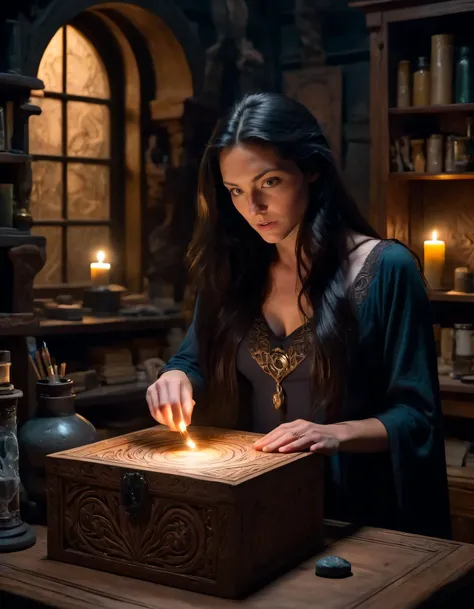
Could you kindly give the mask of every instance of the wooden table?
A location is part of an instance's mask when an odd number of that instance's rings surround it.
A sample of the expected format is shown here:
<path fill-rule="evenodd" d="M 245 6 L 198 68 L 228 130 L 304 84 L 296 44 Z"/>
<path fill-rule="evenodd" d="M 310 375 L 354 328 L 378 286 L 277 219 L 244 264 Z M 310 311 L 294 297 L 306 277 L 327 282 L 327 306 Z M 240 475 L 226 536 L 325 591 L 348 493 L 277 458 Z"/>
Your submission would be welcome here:
<path fill-rule="evenodd" d="M 229 601 L 52 561 L 46 559 L 46 530 L 42 527 L 36 528 L 38 539 L 36 546 L 23 552 L 0 555 L 0 608 L 5 609 L 19 609 L 43 606 L 64 609 L 225 609 L 238 606 L 249 609 L 396 609 L 444 607 L 472 607 L 474 584 L 474 545 L 465 544 L 370 528 L 354 532 L 343 526 L 332 523 L 327 528 L 329 546 L 324 554 L 336 554 L 349 560 L 353 567 L 353 576 L 342 580 L 323 579 L 314 575 L 314 558 L 243 601 Z M 433 599 L 427 604 L 420 602 L 450 582 L 462 580 L 467 605 L 462 604 L 453 590 L 437 604 Z"/>

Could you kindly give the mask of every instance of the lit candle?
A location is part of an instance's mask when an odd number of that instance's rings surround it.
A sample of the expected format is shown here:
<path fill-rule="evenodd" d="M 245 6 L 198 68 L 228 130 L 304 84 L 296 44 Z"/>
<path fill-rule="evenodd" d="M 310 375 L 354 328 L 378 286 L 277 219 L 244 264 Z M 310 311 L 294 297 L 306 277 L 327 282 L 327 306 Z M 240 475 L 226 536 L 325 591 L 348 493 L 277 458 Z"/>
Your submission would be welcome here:
<path fill-rule="evenodd" d="M 93 285 L 98 286 L 103 286 L 109 284 L 109 275 L 111 264 L 104 262 L 105 256 L 104 251 L 99 251 L 97 254 L 97 262 L 92 262 L 90 265 L 90 275 Z"/>
<path fill-rule="evenodd" d="M 437 231 L 433 231 L 432 235 L 432 239 L 424 242 L 424 274 L 428 283 L 429 288 L 434 290 L 441 289 L 442 285 L 442 278 L 445 261 L 445 242 L 437 239 Z"/>

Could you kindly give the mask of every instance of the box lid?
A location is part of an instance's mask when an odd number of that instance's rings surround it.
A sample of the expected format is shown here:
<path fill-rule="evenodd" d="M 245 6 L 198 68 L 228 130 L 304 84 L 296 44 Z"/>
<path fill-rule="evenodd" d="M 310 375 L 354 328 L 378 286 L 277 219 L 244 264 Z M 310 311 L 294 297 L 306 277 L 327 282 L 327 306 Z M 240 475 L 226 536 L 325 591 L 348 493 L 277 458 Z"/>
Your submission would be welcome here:
<path fill-rule="evenodd" d="M 290 454 L 264 453 L 253 448 L 253 444 L 262 435 L 253 433 L 242 432 L 205 427 L 191 427 L 188 433 L 197 446 L 195 450 L 188 449 L 179 433 L 171 432 L 162 426 L 154 427 L 53 454 L 48 457 L 55 460 L 69 460 L 110 465 L 129 469 L 150 471 L 218 482 L 230 485 L 236 485 L 267 472 L 303 458 L 316 457 L 311 453 L 294 453 Z"/>

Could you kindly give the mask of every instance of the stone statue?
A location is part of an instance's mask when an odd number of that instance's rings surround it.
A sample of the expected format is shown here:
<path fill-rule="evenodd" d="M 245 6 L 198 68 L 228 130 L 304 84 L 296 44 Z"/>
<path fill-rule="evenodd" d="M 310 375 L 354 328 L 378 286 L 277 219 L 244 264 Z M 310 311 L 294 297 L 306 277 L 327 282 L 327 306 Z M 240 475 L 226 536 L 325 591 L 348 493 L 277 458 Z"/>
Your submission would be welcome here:
<path fill-rule="evenodd" d="M 263 56 L 253 45 L 246 35 L 248 20 L 248 8 L 245 0 L 211 0 L 211 12 L 217 35 L 217 42 L 206 50 L 207 59 L 204 89 L 204 93 L 219 96 L 223 72 L 227 63 L 232 62 L 240 72 L 251 71 L 256 67 L 262 66 L 264 62 Z"/>
<path fill-rule="evenodd" d="M 304 67 L 311 66 L 320 66 L 325 64 L 325 57 L 322 45 L 321 26 L 321 3 L 318 3 L 314 0 L 295 0 L 295 16 L 296 26 L 298 30 L 301 46 L 301 59 Z"/>
<path fill-rule="evenodd" d="M 146 224 L 148 247 L 148 266 L 146 274 L 148 281 L 150 298 L 155 301 L 168 297 L 171 290 L 175 302 L 181 302 L 184 297 L 187 279 L 186 253 L 191 239 L 195 220 L 198 167 L 217 117 L 214 111 L 196 99 L 189 99 L 185 101 L 183 117 L 179 120 L 163 121 L 161 133 L 155 125 L 156 134 L 162 133 L 157 137 L 150 137 L 147 158 L 148 197 L 154 198 L 154 202 L 149 202 L 147 211 L 149 220 Z"/>

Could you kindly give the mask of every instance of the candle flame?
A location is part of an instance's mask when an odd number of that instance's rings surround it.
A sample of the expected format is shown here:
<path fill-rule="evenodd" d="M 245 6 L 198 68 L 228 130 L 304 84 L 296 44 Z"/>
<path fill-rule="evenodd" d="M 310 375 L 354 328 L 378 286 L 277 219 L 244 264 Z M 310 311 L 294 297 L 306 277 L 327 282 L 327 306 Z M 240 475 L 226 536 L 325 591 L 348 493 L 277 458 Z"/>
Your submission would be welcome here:
<path fill-rule="evenodd" d="M 194 441 L 190 439 L 188 439 L 188 441 L 186 443 L 189 448 L 193 450 L 196 448 L 196 445 Z"/>
<path fill-rule="evenodd" d="M 433 230 L 432 233 L 432 240 L 435 241 L 437 240 L 437 237 L 438 235 L 436 230 Z"/>
<path fill-rule="evenodd" d="M 181 421 L 179 424 L 179 428 L 180 432 L 184 433 L 186 430 L 186 426 L 184 422 L 185 421 Z"/>
<path fill-rule="evenodd" d="M 97 259 L 99 263 L 103 263 L 105 259 L 105 253 L 101 250 L 97 252 Z"/>

